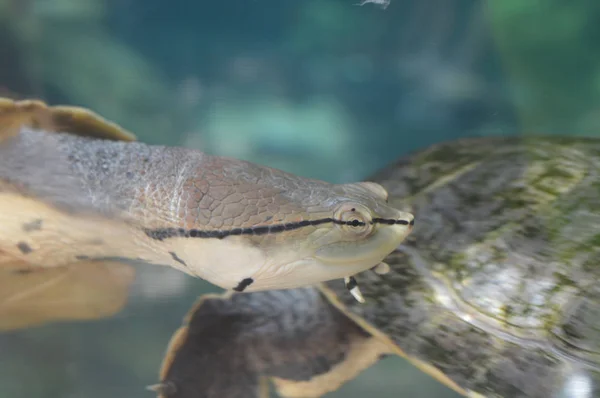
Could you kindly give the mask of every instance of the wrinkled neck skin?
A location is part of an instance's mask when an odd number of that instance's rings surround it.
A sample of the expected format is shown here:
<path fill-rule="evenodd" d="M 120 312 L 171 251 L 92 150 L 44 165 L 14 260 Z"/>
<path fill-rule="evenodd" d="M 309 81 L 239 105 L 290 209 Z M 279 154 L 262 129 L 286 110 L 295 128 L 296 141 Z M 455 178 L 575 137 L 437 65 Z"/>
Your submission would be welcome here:
<path fill-rule="evenodd" d="M 142 227 L 177 227 L 190 228 L 199 224 L 206 228 L 218 229 L 227 223 L 227 213 L 220 216 L 196 214 L 190 204 L 204 201 L 212 213 L 218 205 L 210 206 L 210 202 L 234 203 L 243 194 L 227 188 L 246 180 L 248 184 L 263 185 L 267 189 L 278 191 L 292 191 L 310 184 L 314 192 L 331 190 L 331 184 L 302 178 L 275 170 L 238 160 L 213 156 L 188 148 L 154 146 L 136 142 L 94 140 L 68 134 L 46 133 L 26 129 L 13 142 L 0 148 L 0 178 L 16 183 L 34 196 L 65 210 L 99 212 L 105 215 L 134 216 Z M 275 192 L 266 191 L 260 194 L 268 199 L 275 196 Z"/>
<path fill-rule="evenodd" d="M 3 189 L 2 181 L 31 197 L 48 205 L 60 213 L 47 217 L 55 222 L 44 230 L 45 247 L 51 247 L 50 241 L 61 241 L 63 246 L 45 252 L 55 258 L 65 245 L 69 246 L 75 259 L 117 258 L 170 266 L 186 273 L 204 278 L 221 287 L 246 291 L 299 286 L 353 274 L 365 270 L 365 262 L 341 266 L 324 266 L 318 262 L 304 261 L 307 236 L 318 237 L 320 245 L 337 239 L 331 232 L 333 224 L 309 226 L 286 232 L 258 234 L 246 230 L 266 225 L 284 225 L 332 217 L 332 206 L 347 197 L 364 203 L 387 219 L 397 219 L 400 215 L 367 191 L 304 178 L 239 160 L 211 156 L 192 149 L 146 145 L 142 143 L 94 140 L 66 134 L 48 133 L 25 129 L 16 137 L 0 146 L 0 195 Z M 390 237 L 400 237 L 399 226 L 383 227 L 385 244 L 390 245 Z M 238 231 L 226 236 L 189 239 L 190 230 L 211 234 Z M 9 227 L 5 227 L 5 236 L 0 232 L 0 248 L 16 246 L 11 240 Z M 37 209 L 26 215 L 19 204 L 21 218 L 27 216 L 34 222 Z M 370 266 L 374 266 L 387 253 L 382 253 Z M 7 210 L 16 206 L 0 202 Z M 29 253 L 27 261 L 33 261 L 35 253 Z M 176 236 L 184 230 L 189 236 Z M 86 230 L 86 240 L 79 236 Z M 4 224 L 18 221 L 7 219 Z M 47 263 L 47 256 L 39 262 Z"/>
<path fill-rule="evenodd" d="M 23 260 L 40 267 L 64 265 L 83 259 L 117 258 L 123 260 L 171 265 L 168 260 L 154 255 L 161 252 L 144 243 L 140 228 L 149 220 L 169 219 L 169 210 L 178 203 L 177 183 L 183 178 L 186 168 L 177 164 L 178 154 L 175 148 L 155 148 L 139 143 L 130 143 L 102 140 L 93 140 L 67 134 L 49 133 L 23 128 L 19 135 L 0 145 L 0 218 L 0 248 L 13 257 L 26 256 Z M 39 225 L 35 232 L 17 238 L 32 248 L 28 253 L 10 252 L 17 245 L 12 236 L 15 230 L 28 231 L 28 225 Z"/>

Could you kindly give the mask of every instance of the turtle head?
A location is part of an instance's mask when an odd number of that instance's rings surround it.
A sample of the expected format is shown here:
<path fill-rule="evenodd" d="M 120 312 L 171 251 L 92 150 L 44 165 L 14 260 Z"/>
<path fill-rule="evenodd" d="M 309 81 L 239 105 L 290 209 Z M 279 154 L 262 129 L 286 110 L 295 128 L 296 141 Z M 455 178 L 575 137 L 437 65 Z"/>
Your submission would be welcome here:
<path fill-rule="evenodd" d="M 411 231 L 414 224 L 414 218 L 412 214 L 395 209 L 387 205 L 387 191 L 379 184 L 368 182 L 341 185 L 339 189 L 344 193 L 332 209 L 333 228 L 330 229 L 328 243 L 323 237 L 318 241 L 322 243 L 315 253 L 315 257 L 324 264 L 346 266 L 372 267 L 380 262 L 400 244 Z"/>
<path fill-rule="evenodd" d="M 368 182 L 347 184 L 330 185 L 319 193 L 319 189 L 302 193 L 302 211 L 298 210 L 285 220 L 282 227 L 284 233 L 275 233 L 260 240 L 268 262 L 252 279 L 257 282 L 252 286 L 252 290 L 299 287 L 335 279 L 348 278 L 355 274 L 375 267 L 403 241 L 412 230 L 414 223 L 414 215 L 390 207 L 387 203 L 387 191 L 379 184 Z"/>
<path fill-rule="evenodd" d="M 348 184 L 334 184 L 300 177 L 276 170 L 229 159 L 226 164 L 204 165 L 212 170 L 223 170 L 227 172 L 207 184 L 199 200 L 193 200 L 196 191 L 184 195 L 186 199 L 176 201 L 185 206 L 176 213 L 188 216 L 185 228 L 150 233 L 151 237 L 169 246 L 162 246 L 162 252 L 178 256 L 170 264 L 187 272 L 201 277 L 223 288 L 241 291 L 253 291 L 294 288 L 337 279 L 347 278 L 376 266 L 401 243 L 412 230 L 414 215 L 390 207 L 387 203 L 387 191 L 377 183 L 363 182 Z M 196 181 L 190 187 L 202 186 Z"/>

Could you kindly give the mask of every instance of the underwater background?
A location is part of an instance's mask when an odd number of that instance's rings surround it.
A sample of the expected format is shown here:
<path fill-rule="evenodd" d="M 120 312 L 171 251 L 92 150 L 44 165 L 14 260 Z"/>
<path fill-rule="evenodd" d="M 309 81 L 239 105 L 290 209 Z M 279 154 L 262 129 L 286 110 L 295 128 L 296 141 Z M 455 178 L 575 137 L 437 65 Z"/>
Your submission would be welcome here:
<path fill-rule="evenodd" d="M 205 152 L 241 158 L 305 176 L 336 182 L 350 182 L 363 179 L 401 156 L 435 143 L 466 136 L 524 135 L 537 133 L 598 136 L 600 124 L 600 1 L 523 0 L 393 0 L 388 4 L 357 4 L 359 0 L 194 0 L 0 0 L 0 95 L 18 98 L 36 97 L 51 103 L 85 106 L 133 131 L 142 142 L 199 148 Z M 144 386 L 156 383 L 158 371 L 168 341 L 199 294 L 219 289 L 170 269 L 140 268 L 127 308 L 115 316 L 92 322 L 61 322 L 24 330 L 0 333 L 0 398 L 59 398 L 154 397 Z M 399 358 L 386 358 L 326 398 L 378 397 L 451 398 L 459 396 Z"/>

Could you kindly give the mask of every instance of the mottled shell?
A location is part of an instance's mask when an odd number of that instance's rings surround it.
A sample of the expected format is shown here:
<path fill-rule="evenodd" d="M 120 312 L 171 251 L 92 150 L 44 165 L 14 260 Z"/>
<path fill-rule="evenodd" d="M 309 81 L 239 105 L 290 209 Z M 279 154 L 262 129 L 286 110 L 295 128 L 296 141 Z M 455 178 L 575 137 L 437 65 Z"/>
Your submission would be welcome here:
<path fill-rule="evenodd" d="M 399 354 L 407 357 L 424 370 L 463 394 L 493 397 L 591 397 L 600 394 L 600 189 L 600 139 L 515 137 L 471 139 L 434 146 L 389 167 L 373 178 L 387 188 L 392 206 L 413 212 L 418 223 L 409 239 L 387 259 L 392 269 L 388 275 L 362 274 L 357 278 L 367 302 L 359 305 L 338 283 L 327 284 L 348 311 L 349 315 L 374 333 L 394 343 Z"/>

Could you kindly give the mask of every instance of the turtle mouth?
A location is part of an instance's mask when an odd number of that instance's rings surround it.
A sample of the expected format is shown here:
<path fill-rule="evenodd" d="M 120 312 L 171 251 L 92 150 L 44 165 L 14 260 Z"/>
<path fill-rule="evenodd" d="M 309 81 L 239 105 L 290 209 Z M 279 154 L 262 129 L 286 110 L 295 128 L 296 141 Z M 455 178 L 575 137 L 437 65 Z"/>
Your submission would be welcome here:
<path fill-rule="evenodd" d="M 315 256 L 319 261 L 330 266 L 343 267 L 355 270 L 359 269 L 359 272 L 371 269 L 377 274 L 382 275 L 389 271 L 389 266 L 381 261 L 397 248 L 412 231 L 414 224 L 414 220 L 386 220 L 370 238 L 364 242 L 356 243 L 334 244 L 323 247 L 318 250 Z M 347 289 L 350 293 L 360 304 L 366 301 L 360 290 L 358 283 L 355 277 L 356 273 L 351 273 L 344 277 L 344 283 Z"/>
<path fill-rule="evenodd" d="M 363 264 L 365 270 L 374 266 L 380 262 L 389 254 L 399 246 L 412 231 L 414 223 L 405 221 L 403 222 L 391 222 L 386 225 L 382 225 L 368 238 L 362 241 L 356 242 L 338 242 L 323 246 L 316 251 L 315 258 L 324 263 L 339 266 L 346 266 Z"/>

